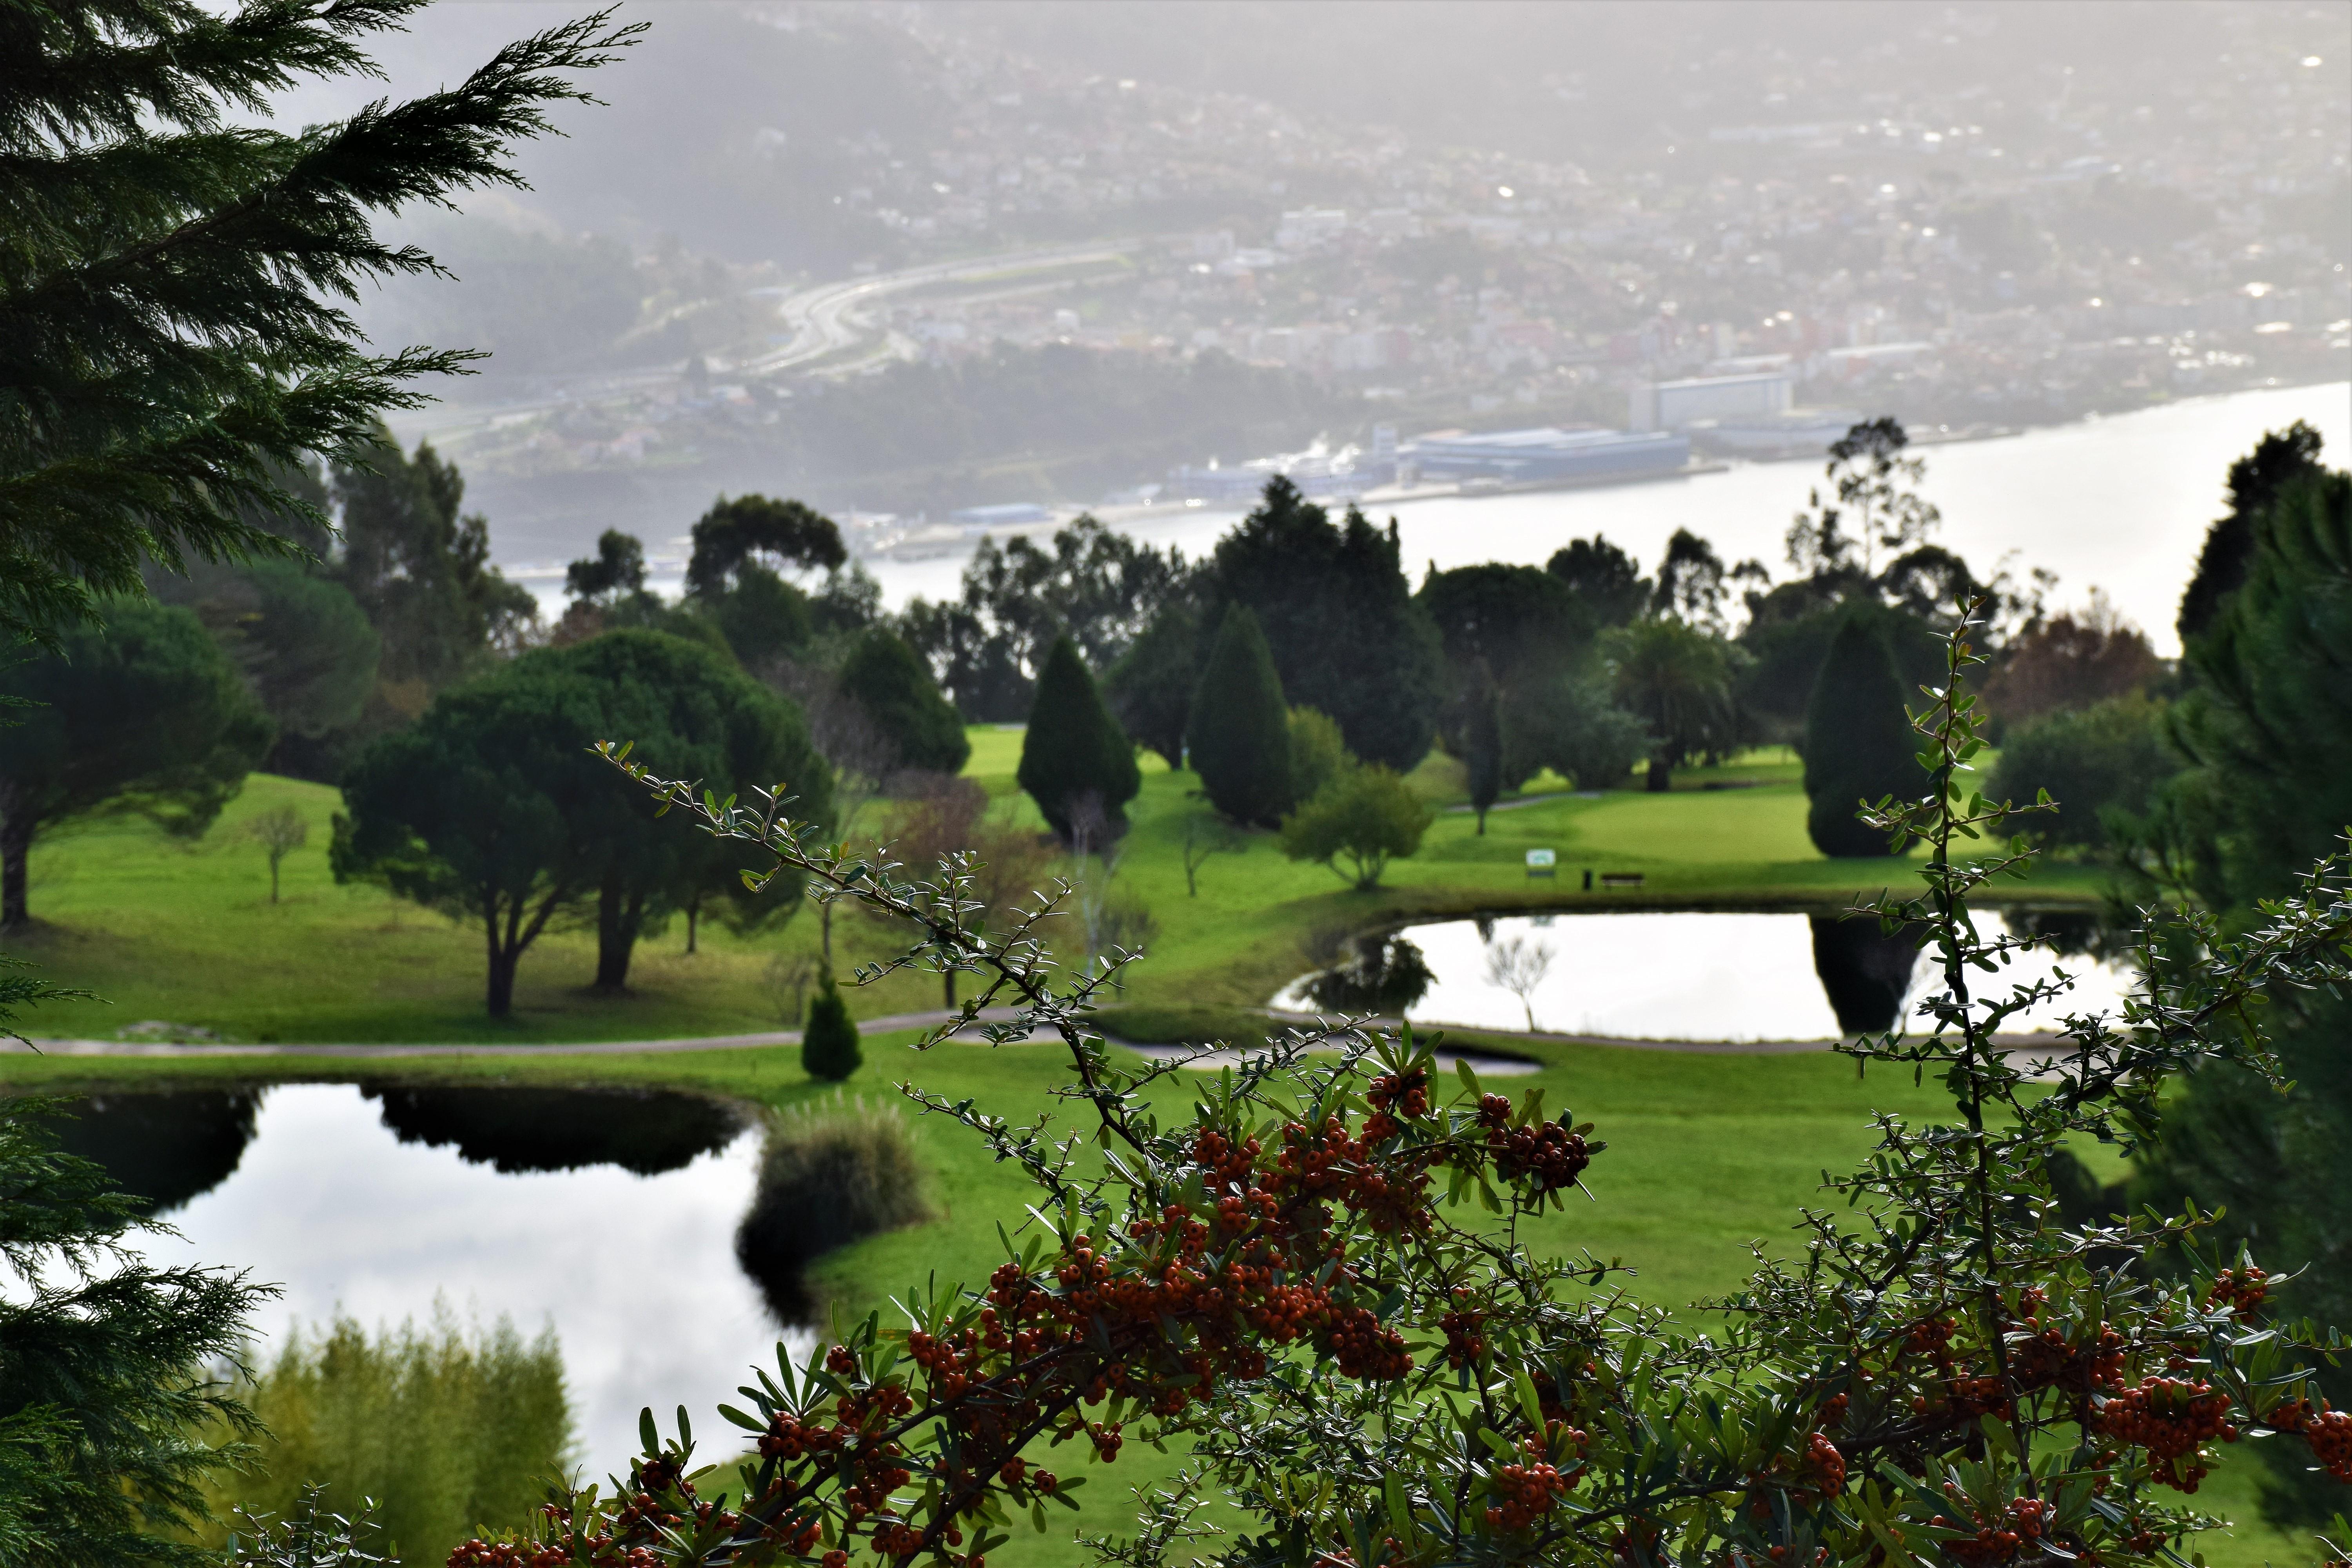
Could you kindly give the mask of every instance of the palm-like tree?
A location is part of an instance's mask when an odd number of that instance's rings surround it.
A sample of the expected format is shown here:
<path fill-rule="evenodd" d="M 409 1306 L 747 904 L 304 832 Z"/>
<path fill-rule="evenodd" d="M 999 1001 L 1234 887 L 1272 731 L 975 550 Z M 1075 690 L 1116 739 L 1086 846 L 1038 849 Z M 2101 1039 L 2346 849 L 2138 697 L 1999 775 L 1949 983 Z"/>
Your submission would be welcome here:
<path fill-rule="evenodd" d="M 1621 702 L 1643 721 L 1651 736 L 1648 789 L 1658 793 L 1670 787 L 1672 769 L 1700 754 L 1727 752 L 1734 741 L 1737 713 L 1732 695 L 1731 653 L 1723 640 L 1676 618 L 1647 617 L 1608 633 L 1604 647 Z"/>

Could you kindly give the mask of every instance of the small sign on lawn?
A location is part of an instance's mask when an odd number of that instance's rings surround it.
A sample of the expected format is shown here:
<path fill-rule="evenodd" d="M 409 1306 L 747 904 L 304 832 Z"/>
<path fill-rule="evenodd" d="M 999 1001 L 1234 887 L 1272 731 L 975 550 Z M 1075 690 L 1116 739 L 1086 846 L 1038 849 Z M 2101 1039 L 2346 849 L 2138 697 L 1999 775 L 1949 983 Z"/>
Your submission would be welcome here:
<path fill-rule="evenodd" d="M 1533 848 L 1525 852 L 1527 873 L 1529 878 L 1556 876 L 1557 851 L 1549 848 Z"/>

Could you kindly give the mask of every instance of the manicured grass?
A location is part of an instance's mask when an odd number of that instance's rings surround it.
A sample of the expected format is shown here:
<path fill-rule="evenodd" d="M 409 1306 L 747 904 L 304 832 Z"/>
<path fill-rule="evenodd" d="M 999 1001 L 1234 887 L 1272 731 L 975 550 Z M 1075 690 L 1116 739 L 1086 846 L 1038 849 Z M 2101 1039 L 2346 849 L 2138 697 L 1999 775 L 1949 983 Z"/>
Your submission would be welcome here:
<path fill-rule="evenodd" d="M 1734 1290 L 1748 1270 L 1750 1242 L 1776 1250 L 1792 1246 L 1799 1206 L 1824 1203 L 1822 1177 L 1861 1163 L 1871 1146 L 1870 1112 L 1882 1109 L 1918 1119 L 1946 1112 L 1940 1095 L 1889 1072 L 1859 1079 L 1852 1063 L 1829 1055 L 1718 1056 L 1512 1041 L 1511 1047 L 1545 1064 L 1540 1074 L 1500 1085 L 1515 1095 L 1539 1085 L 1549 1104 L 1592 1121 L 1608 1145 L 1586 1175 L 1592 1195 L 1536 1223 L 1528 1233 L 1533 1245 L 1622 1261 L 1634 1295 L 1687 1314 L 1693 1302 Z M 152 1088 L 173 1083 L 417 1079 L 462 1083 L 619 1082 L 698 1089 L 782 1108 L 830 1091 L 805 1079 L 790 1048 L 620 1058 L 446 1058 L 383 1064 L 314 1058 L 105 1060 L 16 1055 L 0 1058 L 0 1082 L 18 1090 L 62 1089 L 131 1080 Z M 992 1162 L 976 1141 L 951 1124 L 919 1118 L 914 1131 L 933 1185 L 934 1222 L 869 1239 L 823 1260 L 817 1279 L 845 1318 L 860 1317 L 913 1286 L 982 1279 L 1001 1258 L 996 1226 L 1017 1230 L 1030 1195 L 1011 1168 Z M 1065 1077 L 1058 1047 L 947 1045 L 916 1057 L 904 1033 L 867 1041 L 867 1066 L 849 1087 L 869 1094 L 900 1079 L 1016 1121 L 1066 1110 L 1050 1092 Z M 1176 1461 L 1133 1446 L 1118 1466 L 1096 1479 L 1085 1522 L 1102 1529 L 1131 1488 L 1168 1474 Z M 2247 1568 L 2308 1559 L 2294 1544 L 2252 1522 L 2202 1548 L 2213 1568 Z M 2240 1521 L 2253 1521 L 2251 1467 L 2238 1461 L 2218 1472 L 2199 1500 Z M 999 1556 L 1020 1568 L 1075 1568 L 1083 1559 L 1064 1536 L 1024 1536 Z M 1179 1082 L 1163 1098 L 1176 1102 L 1188 1089 Z"/>
<path fill-rule="evenodd" d="M 336 886 L 325 857 L 339 798 L 323 786 L 257 774 L 203 838 L 183 843 L 130 817 L 101 818 L 43 837 L 32 858 L 33 930 L 10 947 L 54 980 L 107 999 L 46 1007 L 32 1023 L 43 1035 L 110 1037 L 136 1023 L 161 1022 L 253 1041 L 560 1041 L 688 1037 L 774 1028 L 787 1023 L 764 977 L 775 956 L 814 952 L 818 921 L 805 909 L 782 930 L 741 940 L 706 921 L 695 954 L 685 953 L 683 920 L 639 944 L 626 996 L 592 993 L 593 937 L 576 929 L 550 931 L 523 959 L 513 1018 L 495 1023 L 482 1013 L 481 932 L 367 886 Z M 1357 893 L 1320 866 L 1286 861 L 1274 835 L 1255 832 L 1199 869 L 1197 897 L 1187 896 L 1181 860 L 1187 817 L 1205 812 L 1194 781 L 1146 754 L 1143 786 L 1116 873 L 1119 887 L 1151 910 L 1160 928 L 1129 985 L 1131 1001 L 1257 1006 L 1307 966 L 1301 940 L 1318 926 L 1355 929 L 1510 907 L 1839 905 L 1904 873 L 1899 863 L 1827 861 L 1806 842 L 1797 766 L 1782 753 L 1761 753 L 1678 775 L 1675 792 L 1548 799 L 1491 815 L 1483 837 L 1468 813 L 1440 812 L 1418 857 L 1393 863 L 1381 890 Z M 1043 827 L 1014 780 L 1023 732 L 979 726 L 968 771 L 1015 820 Z M 282 903 L 268 903 L 266 858 L 245 830 L 257 813 L 284 803 L 303 813 L 310 840 L 284 860 Z M 936 981 L 904 973 L 852 996 L 855 1011 L 868 1017 L 937 1005 Z M 840 967 L 888 952 L 891 934 L 853 913 L 835 921 Z M 2088 872 L 2063 866 L 2040 871 L 2029 891 L 2042 900 L 2086 899 L 2095 889 Z M 1439 803 L 1460 798 L 1458 764 L 1433 756 L 1413 782 Z M 1580 870 L 1643 872 L 1640 893 L 1582 893 Z M 1531 847 L 1558 851 L 1558 880 L 1530 881 L 1523 859 Z M 868 831 L 887 831 L 887 807 L 869 818 Z"/>
<path fill-rule="evenodd" d="M 549 934 L 523 962 L 515 1019 L 495 1026 L 481 1014 L 479 934 L 372 888 L 335 886 L 325 868 L 335 792 L 287 780 L 257 776 L 205 837 L 184 845 L 129 819 L 102 820 L 45 839 L 34 855 L 33 909 L 41 924 L 12 952 L 110 1000 L 44 1006 L 29 1021 L 40 1035 L 105 1036 L 154 1019 L 244 1039 L 557 1042 L 693 1036 L 774 1028 L 782 1021 L 762 979 L 773 956 L 814 951 L 817 921 L 805 910 L 781 931 L 744 940 L 706 926 L 698 953 L 684 953 L 682 925 L 641 944 L 628 997 L 590 994 L 593 942 L 578 931 Z M 1513 908 L 1832 907 L 1905 875 L 1897 862 L 1829 862 L 1810 849 L 1795 763 L 1781 753 L 1679 775 L 1675 791 L 1552 798 L 1490 815 L 1483 837 L 1469 814 L 1441 812 L 1419 857 L 1393 864 L 1383 889 L 1355 893 L 1319 867 L 1286 861 L 1270 834 L 1208 860 L 1189 897 L 1180 859 L 1196 782 L 1149 758 L 1117 879 L 1160 924 L 1124 997 L 1139 1035 L 1232 1022 L 1307 966 L 1301 940 L 1319 925 L 1354 928 Z M 1827 1056 L 1709 1056 L 1508 1042 L 1543 1063 L 1547 1102 L 1594 1120 L 1611 1146 L 1589 1175 L 1595 1199 L 1534 1226 L 1538 1244 L 1623 1259 L 1633 1291 L 1675 1310 L 1734 1288 L 1748 1271 L 1748 1244 L 1787 1245 L 1798 1205 L 1816 1200 L 1823 1170 L 1845 1170 L 1867 1152 L 1872 1109 L 1927 1113 L 1936 1098 L 1891 1075 L 1857 1082 L 1851 1064 Z M 658 1082 L 783 1106 L 815 1094 L 790 1048 L 624 1058 L 458 1058 L 361 1065 L 328 1058 L 128 1060 L 0 1056 L 0 1084 L 25 1089 L 111 1081 L 386 1079 Z M 820 1280 L 845 1311 L 861 1314 L 923 1279 L 981 1280 L 1000 1258 L 995 1226 L 1018 1224 L 1029 1194 L 957 1129 L 930 1121 L 918 1127 L 940 1219 L 852 1247 L 823 1263 Z M 1062 1069 L 1054 1048 L 945 1046 L 920 1058 L 895 1050 L 905 1036 L 872 1040 L 858 1089 L 901 1078 L 1017 1121 L 1054 1109 Z M 1038 820 L 1014 784 L 1021 732 L 975 728 L 970 773 L 1019 821 Z M 312 836 L 284 865 L 284 902 L 269 904 L 266 861 L 243 826 L 281 802 L 302 811 Z M 1165 1474 L 1172 1460 L 1136 1450 L 1089 1493 L 1091 1527 L 1111 1523 L 1126 1489 Z M 2309 1553 L 2251 1526 L 2205 1550 L 2215 1568 L 2307 1558 Z M 936 982 L 908 974 L 851 996 L 865 1017 L 936 1005 Z M 2096 883 L 2083 868 L 2056 866 L 2015 890 L 2036 900 L 2086 900 Z M 891 934 L 847 913 L 835 921 L 842 964 L 889 952 Z M 1064 1536 L 1016 1541 L 1003 1563 L 1056 1568 L 1080 1561 Z M 1439 805 L 1460 799 L 1459 768 L 1437 758 L 1414 774 L 1414 787 Z M 2206 1494 L 2241 1518 L 2252 1516 L 2243 1465 L 2222 1471 Z M 1585 867 L 1645 875 L 1639 894 L 1583 894 Z M 1532 847 L 1558 851 L 1559 881 L 1529 882 L 1523 854 Z"/>

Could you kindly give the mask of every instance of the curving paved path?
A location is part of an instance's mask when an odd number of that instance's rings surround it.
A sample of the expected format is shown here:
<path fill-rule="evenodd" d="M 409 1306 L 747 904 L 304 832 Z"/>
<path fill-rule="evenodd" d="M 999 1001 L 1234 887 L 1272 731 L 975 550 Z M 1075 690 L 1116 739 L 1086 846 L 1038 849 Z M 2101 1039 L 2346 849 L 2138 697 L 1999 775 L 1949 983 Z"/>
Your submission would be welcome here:
<path fill-rule="evenodd" d="M 645 1055 L 798 1046 L 801 1031 L 782 1030 L 727 1036 L 650 1040 L 534 1044 L 216 1044 L 78 1039 L 36 1039 L 31 1049 L 46 1056 L 88 1058 L 313 1058 L 361 1059 Z M 1737 1042 L 1665 1041 L 1541 1032 L 1479 1030 L 1485 1036 L 1538 1043 L 1708 1055 L 1769 1055 L 1826 1052 L 1837 1042 L 1827 1040 Z M 861 1032 L 884 1033 L 934 1028 L 957 1016 L 940 1009 L 859 1019 Z M 1492 1053 L 1440 1051 L 1440 1066 L 1449 1069 L 1455 1056 L 1465 1056 L 1479 1069 L 1506 1076 L 1541 1070 L 1541 1065 Z M 2012 1054 L 2054 1051 L 2062 1037 L 2042 1033 L 1996 1036 L 1997 1047 Z M 1112 1037 L 1113 1041 L 1160 1060 L 1180 1054 L 1186 1047 L 1129 1043 Z M 1216 1051 L 1191 1064 L 1210 1070 L 1241 1060 L 1239 1052 Z M 1310 1014 L 1268 1013 L 1274 1023 L 1307 1026 L 1319 1021 Z M 982 1009 L 981 1022 L 1005 1023 L 1016 1015 L 1010 1006 Z M 28 1052 L 26 1045 L 0 1040 L 0 1054 Z M 1369 1019 L 1376 1026 L 1396 1029 L 1399 1019 Z"/>

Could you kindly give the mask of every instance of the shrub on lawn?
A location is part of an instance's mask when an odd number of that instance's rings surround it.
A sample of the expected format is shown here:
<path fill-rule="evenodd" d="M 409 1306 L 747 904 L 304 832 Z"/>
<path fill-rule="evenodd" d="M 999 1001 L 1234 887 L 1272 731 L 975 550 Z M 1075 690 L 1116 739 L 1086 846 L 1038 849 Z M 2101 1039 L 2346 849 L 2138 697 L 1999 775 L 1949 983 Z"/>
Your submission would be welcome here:
<path fill-rule="evenodd" d="M 1428 807 L 1395 772 L 1377 763 L 1356 767 L 1282 821 L 1282 849 L 1290 859 L 1321 862 L 1360 891 L 1375 889 L 1389 860 L 1415 854 L 1433 818 Z"/>
<path fill-rule="evenodd" d="M 956 773 L 969 758 L 971 746 L 958 713 L 939 689 L 927 665 L 903 640 L 885 627 L 875 626 L 863 633 L 851 647 L 837 677 L 840 692 L 856 701 L 885 737 L 898 767 L 944 773 Z"/>
<path fill-rule="evenodd" d="M 2118 812 L 2134 817 L 2147 811 L 2158 788 L 2182 769 L 2181 758 L 2165 737 L 2166 705 L 2136 693 L 2078 710 L 2059 710 L 2011 731 L 2005 740 L 1987 789 L 1991 797 L 2026 805 L 2046 788 L 2058 809 L 2026 813 L 2014 819 L 2014 829 L 2048 845 L 2096 849 L 2110 844 L 2107 824 Z"/>
<path fill-rule="evenodd" d="M 1315 709 L 1300 707 L 1289 709 L 1287 719 L 1289 777 L 1293 806 L 1311 798 L 1355 766 L 1358 761 L 1348 749 L 1337 721 Z"/>
<path fill-rule="evenodd" d="M 929 1215 L 922 1194 L 922 1172 L 906 1121 L 893 1106 L 873 1106 L 835 1094 L 832 1098 L 779 1114 L 769 1136 L 751 1205 L 738 1227 L 736 1247 L 740 1263 L 761 1284 L 779 1316 L 788 1321 L 804 1318 L 809 1305 L 800 1273 L 814 1259 L 869 1235 L 918 1223 Z"/>
<path fill-rule="evenodd" d="M 858 1030 L 829 971 L 819 976 L 817 993 L 811 1001 L 802 1044 L 802 1064 L 808 1076 L 822 1081 L 839 1082 L 853 1075 L 862 1064 Z"/>
<path fill-rule="evenodd" d="M 242 1392 L 246 1403 L 266 1426 L 257 1468 L 248 1473 L 215 1472 L 215 1512 L 226 1520 L 233 1508 L 281 1516 L 293 1513 L 307 1487 L 320 1485 L 323 1507 L 357 1516 L 372 1498 L 379 1537 L 365 1543 L 412 1563 L 439 1563 L 478 1525 L 519 1527 L 544 1500 L 544 1486 L 572 1458 L 573 1429 L 558 1344 L 551 1331 L 526 1342 L 509 1321 L 467 1334 L 444 1312 L 427 1331 L 410 1323 L 373 1337 L 349 1317 L 336 1320 L 322 1335 L 295 1330 L 279 1356 Z"/>

